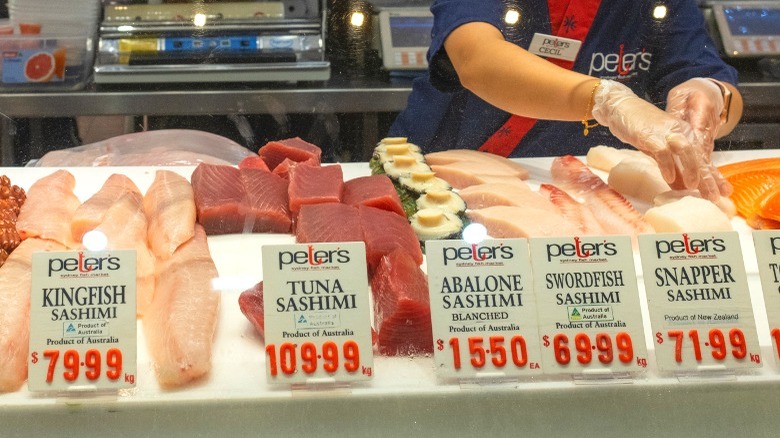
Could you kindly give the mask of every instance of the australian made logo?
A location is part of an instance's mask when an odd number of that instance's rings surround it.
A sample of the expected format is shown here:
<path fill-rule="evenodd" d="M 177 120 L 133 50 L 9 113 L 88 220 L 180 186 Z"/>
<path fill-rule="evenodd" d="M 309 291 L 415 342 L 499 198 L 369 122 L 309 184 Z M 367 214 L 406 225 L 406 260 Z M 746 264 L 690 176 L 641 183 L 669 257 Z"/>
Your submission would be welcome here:
<path fill-rule="evenodd" d="M 611 306 L 569 306 L 567 309 L 569 322 L 596 321 L 610 321 L 615 320 Z"/>

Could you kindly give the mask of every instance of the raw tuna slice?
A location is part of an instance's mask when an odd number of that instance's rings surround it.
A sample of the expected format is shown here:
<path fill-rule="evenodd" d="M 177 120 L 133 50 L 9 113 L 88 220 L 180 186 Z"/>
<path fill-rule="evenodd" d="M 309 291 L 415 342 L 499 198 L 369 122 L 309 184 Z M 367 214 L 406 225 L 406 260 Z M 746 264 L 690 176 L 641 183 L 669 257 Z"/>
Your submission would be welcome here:
<path fill-rule="evenodd" d="M 204 164 L 199 164 L 192 173 L 191 180 L 197 212 L 197 220 L 204 228 L 208 235 L 231 234 L 244 232 L 247 212 L 247 196 L 240 170 L 232 166 Z"/>
<path fill-rule="evenodd" d="M 397 213 L 402 216 L 406 217 L 398 193 L 395 189 L 391 180 L 385 175 L 370 175 L 372 176 L 359 177 L 348 181 L 344 183 L 343 201 L 345 204 L 356 205 L 365 205 Z"/>
<path fill-rule="evenodd" d="M 263 290 L 263 282 L 261 281 L 251 288 L 242 292 L 239 297 L 238 302 L 241 311 L 244 315 L 252 324 L 259 334 L 264 338 L 264 313 Z"/>
<path fill-rule="evenodd" d="M 375 327 L 378 333 L 378 346 L 380 354 L 391 355 L 412 355 L 433 353 L 433 344 L 429 294 L 427 280 L 417 261 L 405 249 L 398 249 L 380 259 L 377 269 L 371 278 L 371 287 L 374 300 Z"/>
<path fill-rule="evenodd" d="M 289 207 L 294 216 L 303 204 L 312 204 L 334 202 L 341 202 L 344 182 L 341 166 L 336 164 L 320 167 L 308 166 L 296 166 L 290 169 L 290 183 L 288 191 L 289 197 Z"/>
<path fill-rule="evenodd" d="M 485 226 L 489 235 L 494 238 L 518 238 L 564 236 L 575 236 L 581 233 L 577 224 L 572 223 L 559 214 L 554 214 L 547 211 L 530 208 L 511 206 L 494 206 L 485 208 L 466 211 L 469 219 Z"/>
<path fill-rule="evenodd" d="M 205 232 L 200 225 L 195 225 L 193 238 L 181 245 L 168 260 L 158 264 L 155 296 L 143 320 L 144 335 L 152 358 L 160 387 L 178 387 L 207 374 L 211 367 L 212 345 L 217 323 L 220 299 L 219 292 L 213 289 L 212 284 L 218 273 L 210 254 Z"/>
<path fill-rule="evenodd" d="M 246 194 L 247 207 L 245 228 L 251 232 L 262 233 L 266 232 L 275 233 L 289 233 L 291 228 L 291 218 L 288 206 L 288 181 L 272 173 L 258 169 L 245 169 L 239 170 Z"/>
<path fill-rule="evenodd" d="M 74 193 L 75 179 L 73 175 L 65 170 L 59 170 L 34 182 L 26 193 L 27 198 L 19 213 L 16 225 L 17 230 L 21 239 L 36 237 L 55 241 L 65 246 L 72 248 L 77 246 L 72 238 L 71 227 L 71 221 L 77 208 L 81 203 Z"/>
<path fill-rule="evenodd" d="M 314 158 L 311 158 L 305 161 L 297 162 L 287 158 L 274 168 L 272 172 L 277 175 L 285 179 L 289 180 L 290 169 L 299 165 L 308 165 L 316 167 L 321 166 L 318 160 Z"/>
<path fill-rule="evenodd" d="M 448 150 L 430 153 L 425 155 L 426 162 L 430 165 L 444 165 L 458 162 L 475 163 L 480 166 L 484 163 L 493 168 L 506 168 L 517 174 L 520 179 L 529 179 L 529 172 L 523 165 L 510 159 L 494 154 L 474 150 L 462 149 L 452 149 Z"/>
<path fill-rule="evenodd" d="M 340 203 L 325 203 L 318 204 L 303 205 L 297 217 L 295 233 L 297 243 L 332 242 L 363 241 L 363 235 L 359 213 L 356 207 Z"/>
<path fill-rule="evenodd" d="M 103 233 L 107 239 L 107 249 L 131 249 L 136 251 L 137 308 L 137 314 L 142 315 L 151 302 L 154 294 L 155 274 L 155 258 L 147 244 L 148 223 L 143 207 L 143 199 L 141 193 L 131 191 L 126 193 L 107 209 L 100 224 L 94 229 Z"/>
<path fill-rule="evenodd" d="M 252 155 L 243 159 L 238 165 L 238 169 L 247 169 L 247 168 L 264 170 L 270 173 L 270 170 L 268 166 L 262 158 L 258 155 Z"/>
<path fill-rule="evenodd" d="M 408 220 L 394 213 L 372 207 L 360 205 L 358 209 L 360 216 L 361 227 L 363 231 L 363 239 L 366 245 L 367 262 L 371 273 L 378 265 L 381 258 L 397 249 L 403 249 L 419 266 L 423 260 L 419 241 Z"/>
<path fill-rule="evenodd" d="M 265 162 L 272 171 L 283 161 L 287 158 L 296 162 L 301 162 L 313 158 L 319 163 L 321 158 L 321 149 L 315 145 L 307 142 L 297 137 L 288 139 L 268 142 L 258 150 L 258 154 Z"/>
<path fill-rule="evenodd" d="M 148 219 L 148 239 L 150 247 L 157 258 L 162 259 L 169 258 L 179 246 L 191 239 L 194 234 L 194 227 L 196 220 L 196 211 L 192 186 L 185 178 L 174 172 L 163 170 L 158 170 L 154 180 L 144 196 L 144 209 Z"/>
<path fill-rule="evenodd" d="M 36 238 L 28 238 L 22 242 L 10 255 L 0 270 L 0 393 L 15 391 L 19 389 L 27 378 L 27 365 L 29 346 L 30 297 L 31 285 L 31 260 L 33 252 L 48 251 L 64 251 L 68 249 L 55 242 Z"/>
<path fill-rule="evenodd" d="M 141 192 L 132 180 L 126 176 L 121 174 L 112 174 L 105 182 L 98 192 L 97 192 L 77 208 L 74 214 L 71 224 L 71 229 L 73 238 L 76 242 L 80 242 L 84 234 L 89 231 L 94 229 L 102 220 L 105 213 L 111 206 L 115 202 L 125 194 L 131 192 L 141 195 Z"/>
<path fill-rule="evenodd" d="M 521 182 L 521 184 L 513 183 L 489 183 L 470 186 L 459 191 L 458 193 L 470 209 L 476 209 L 499 205 L 526 207 L 549 211 L 555 213 L 558 211 L 556 207 L 549 199 L 534 191 L 523 180 L 516 180 Z"/>
<path fill-rule="evenodd" d="M 611 188 L 578 159 L 570 155 L 554 158 L 551 168 L 551 173 L 554 181 L 557 185 L 576 197 L 583 199 L 603 228 L 607 233 L 616 234 L 637 235 L 641 233 L 652 233 L 653 229 L 636 209 L 621 195 Z"/>

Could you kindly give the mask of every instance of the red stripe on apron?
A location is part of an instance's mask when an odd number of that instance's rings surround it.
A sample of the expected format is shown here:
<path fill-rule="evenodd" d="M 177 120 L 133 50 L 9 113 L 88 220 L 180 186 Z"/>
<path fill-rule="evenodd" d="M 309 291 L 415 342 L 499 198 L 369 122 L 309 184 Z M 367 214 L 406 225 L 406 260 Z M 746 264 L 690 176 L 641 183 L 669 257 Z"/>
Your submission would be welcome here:
<path fill-rule="evenodd" d="M 602 0 L 548 0 L 548 6 L 551 24 L 552 35 L 584 41 L 594 20 L 600 4 Z M 537 119 L 512 114 L 505 123 L 480 146 L 479 150 L 507 157 L 511 154 L 523 138 L 535 124 Z M 551 58 L 547 61 L 567 69 L 573 69 L 574 62 Z"/>

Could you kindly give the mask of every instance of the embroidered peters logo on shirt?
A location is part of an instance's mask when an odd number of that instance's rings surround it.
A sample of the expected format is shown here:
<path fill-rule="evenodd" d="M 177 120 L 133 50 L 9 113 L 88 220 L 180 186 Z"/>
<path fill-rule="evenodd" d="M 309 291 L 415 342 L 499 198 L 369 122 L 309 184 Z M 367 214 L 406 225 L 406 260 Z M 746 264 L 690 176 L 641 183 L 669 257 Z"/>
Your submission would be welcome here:
<path fill-rule="evenodd" d="M 624 78 L 637 75 L 641 71 L 648 71 L 652 64 L 652 53 L 648 52 L 643 48 L 633 51 L 626 51 L 624 45 L 620 44 L 618 51 L 614 53 L 594 52 L 591 57 L 591 61 L 588 73 L 590 75 L 605 78 L 615 77 Z"/>

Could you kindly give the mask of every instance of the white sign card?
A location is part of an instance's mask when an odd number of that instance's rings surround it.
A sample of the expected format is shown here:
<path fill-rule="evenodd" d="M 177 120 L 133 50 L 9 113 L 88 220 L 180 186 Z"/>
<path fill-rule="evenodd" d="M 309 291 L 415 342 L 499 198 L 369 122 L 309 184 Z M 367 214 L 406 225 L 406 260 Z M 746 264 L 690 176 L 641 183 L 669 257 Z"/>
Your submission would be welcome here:
<path fill-rule="evenodd" d="M 776 361 L 780 361 L 780 230 L 760 230 L 752 232 L 753 237 L 766 312 L 770 333 L 774 347 L 774 356 Z"/>
<path fill-rule="evenodd" d="M 545 373 L 586 374 L 593 371 L 619 373 L 644 371 L 647 366 L 647 351 L 631 242 L 629 236 L 590 236 L 576 237 L 531 238 L 530 243 L 542 348 L 542 362 Z"/>
<path fill-rule="evenodd" d="M 762 366 L 755 323 L 738 232 L 719 232 L 715 233 L 672 233 L 639 235 L 639 244 L 657 363 L 661 372 L 696 372 L 714 369 L 742 369 Z"/>
<path fill-rule="evenodd" d="M 369 290 L 367 278 L 365 246 L 362 242 L 322 243 L 283 245 L 267 245 L 262 248 L 266 357 L 266 374 L 269 382 L 279 384 L 301 384 L 326 381 L 349 382 L 371 379 L 373 374 L 373 353 L 371 332 Z"/>
<path fill-rule="evenodd" d="M 32 280 L 30 322 L 30 349 L 28 385 L 30 391 L 53 392 L 75 389 L 114 390 L 135 386 L 137 362 L 136 252 L 132 250 L 40 252 L 32 255 Z"/>

